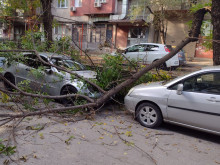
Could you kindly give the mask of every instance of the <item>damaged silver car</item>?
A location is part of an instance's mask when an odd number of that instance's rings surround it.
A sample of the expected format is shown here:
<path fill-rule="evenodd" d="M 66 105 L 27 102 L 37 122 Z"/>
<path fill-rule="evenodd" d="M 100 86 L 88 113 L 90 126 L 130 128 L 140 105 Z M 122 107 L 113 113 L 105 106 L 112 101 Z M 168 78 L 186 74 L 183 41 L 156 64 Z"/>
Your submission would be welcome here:
<path fill-rule="evenodd" d="M 31 53 L 23 53 L 21 58 L 17 58 L 15 61 L 11 62 L 8 61 L 4 66 L 4 70 L 3 74 L 5 78 L 17 86 L 22 85 L 28 85 L 29 88 L 35 91 L 39 91 L 45 93 L 49 95 L 56 96 L 70 94 L 78 93 L 86 95 L 92 98 L 96 98 L 100 95 L 99 92 L 95 92 L 93 88 L 75 76 L 63 71 L 61 71 L 54 67 L 44 64 L 39 60 L 35 54 Z M 43 60 L 49 63 L 59 66 L 67 68 L 84 78 L 89 79 L 95 79 L 97 74 L 96 72 L 90 70 L 86 70 L 85 66 L 73 60 L 69 57 L 62 55 L 51 53 L 44 53 L 39 53 L 39 54 Z M 69 104 L 73 101 L 69 99 L 62 99 L 62 104 Z M 5 83 L 5 87 L 10 90 L 12 90 L 9 84 Z"/>

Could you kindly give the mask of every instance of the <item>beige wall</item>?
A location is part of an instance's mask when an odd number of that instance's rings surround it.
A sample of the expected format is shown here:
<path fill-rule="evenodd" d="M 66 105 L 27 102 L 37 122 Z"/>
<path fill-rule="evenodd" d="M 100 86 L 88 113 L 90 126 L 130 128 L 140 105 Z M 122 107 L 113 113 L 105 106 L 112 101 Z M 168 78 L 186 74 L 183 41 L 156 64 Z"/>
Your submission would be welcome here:
<path fill-rule="evenodd" d="M 190 20 L 179 20 L 175 19 L 177 20 L 168 20 L 167 32 L 166 43 L 167 45 L 171 45 L 176 46 L 184 39 L 188 36 L 188 33 L 189 29 L 187 23 Z M 189 44 L 183 48 L 184 50 L 187 54 L 187 58 L 191 58 L 195 56 L 195 52 L 196 44 L 195 42 Z"/>

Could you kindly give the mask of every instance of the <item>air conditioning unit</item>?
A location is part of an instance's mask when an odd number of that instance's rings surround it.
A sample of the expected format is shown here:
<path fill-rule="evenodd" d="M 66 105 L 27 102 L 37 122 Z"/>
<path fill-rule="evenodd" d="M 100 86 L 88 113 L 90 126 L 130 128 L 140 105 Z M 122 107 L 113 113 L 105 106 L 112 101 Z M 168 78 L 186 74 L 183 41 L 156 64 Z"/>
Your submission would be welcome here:
<path fill-rule="evenodd" d="M 70 6 L 70 11 L 75 12 L 76 11 L 76 7 L 72 6 L 71 8 Z"/>
<path fill-rule="evenodd" d="M 106 0 L 100 0 L 100 3 L 106 3 Z"/>
<path fill-rule="evenodd" d="M 98 7 L 96 8 L 101 7 L 101 2 L 99 1 L 95 1 L 94 3 L 94 7 Z"/>

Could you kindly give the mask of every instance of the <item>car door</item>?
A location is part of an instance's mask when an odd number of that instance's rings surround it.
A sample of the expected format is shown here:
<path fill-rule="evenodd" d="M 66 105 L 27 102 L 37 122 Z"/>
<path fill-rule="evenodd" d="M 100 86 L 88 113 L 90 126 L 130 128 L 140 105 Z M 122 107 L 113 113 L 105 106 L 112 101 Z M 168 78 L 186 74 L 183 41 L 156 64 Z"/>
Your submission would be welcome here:
<path fill-rule="evenodd" d="M 40 76 L 36 79 L 35 80 L 39 85 L 40 83 L 40 87 L 39 89 L 40 91 L 50 95 L 58 94 L 61 92 L 57 91 L 59 92 L 56 91 L 59 90 L 61 85 L 63 84 L 63 78 L 62 74 L 59 74 L 56 68 L 44 64 L 38 59 L 40 65 L 38 67 L 38 71 Z M 49 63 L 48 59 L 43 56 L 40 57 L 45 61 Z"/>
<path fill-rule="evenodd" d="M 147 44 L 146 47 L 146 52 L 147 50 L 146 56 L 146 60 L 147 58 L 146 63 L 149 64 L 150 64 L 156 60 L 162 58 L 162 53 L 161 55 L 160 49 L 158 45 L 151 44 Z"/>
<path fill-rule="evenodd" d="M 33 74 L 35 69 L 36 69 L 38 64 L 34 58 L 35 55 L 31 54 L 25 54 L 17 63 L 16 61 L 15 71 L 16 77 L 16 81 L 17 85 L 20 85 L 33 88 L 36 86 L 37 86 L 36 83 L 34 74 Z"/>
<path fill-rule="evenodd" d="M 220 72 L 210 72 L 208 73 L 203 73 L 189 78 L 179 83 L 183 83 L 183 91 L 181 95 L 177 94 L 176 88 L 178 83 L 172 87 L 169 87 L 171 91 L 168 100 L 168 105 L 167 107 L 168 119 L 172 121 L 189 125 L 202 128 L 220 132 L 220 93 Z"/>
<path fill-rule="evenodd" d="M 146 58 L 146 53 L 145 48 L 143 44 L 138 44 L 140 45 L 135 45 L 130 47 L 126 49 L 125 56 L 126 57 L 130 60 L 132 60 L 140 62 L 144 62 L 145 56 Z"/>

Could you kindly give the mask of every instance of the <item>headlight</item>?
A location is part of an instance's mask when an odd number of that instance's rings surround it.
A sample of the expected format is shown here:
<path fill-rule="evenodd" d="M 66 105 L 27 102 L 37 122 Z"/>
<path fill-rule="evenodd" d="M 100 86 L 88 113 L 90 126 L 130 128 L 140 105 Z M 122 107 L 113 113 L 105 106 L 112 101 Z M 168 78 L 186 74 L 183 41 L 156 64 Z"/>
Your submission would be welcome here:
<path fill-rule="evenodd" d="M 134 88 L 131 88 L 128 93 L 127 95 L 129 96 L 134 90 Z"/>

